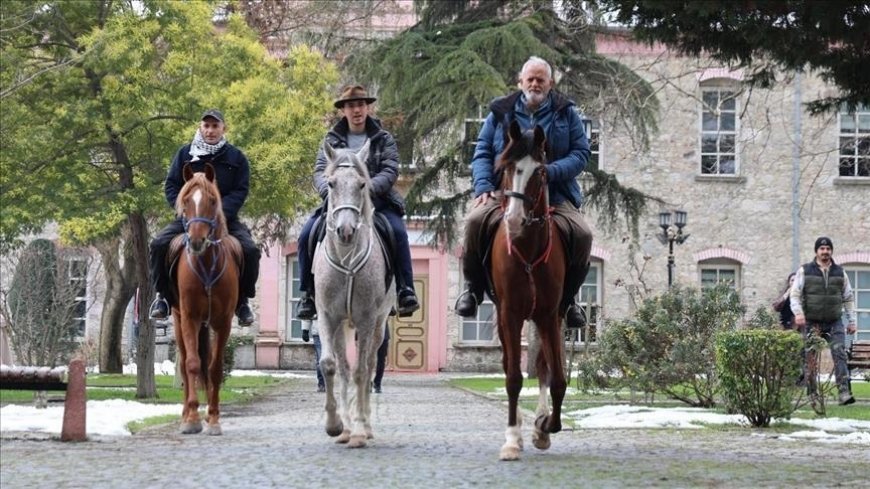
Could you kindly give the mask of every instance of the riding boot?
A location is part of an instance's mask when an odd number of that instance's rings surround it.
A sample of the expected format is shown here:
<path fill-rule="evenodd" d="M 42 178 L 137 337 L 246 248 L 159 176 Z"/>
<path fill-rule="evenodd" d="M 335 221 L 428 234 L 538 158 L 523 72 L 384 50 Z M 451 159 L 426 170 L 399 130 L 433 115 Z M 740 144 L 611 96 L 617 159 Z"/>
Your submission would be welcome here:
<path fill-rule="evenodd" d="M 251 326 L 255 320 L 254 315 L 248 303 L 248 298 L 245 297 L 241 299 L 236 311 L 236 314 L 238 318 L 239 325 L 244 327 Z"/>
<path fill-rule="evenodd" d="M 398 307 L 397 312 L 399 317 L 410 317 L 414 312 L 420 308 L 420 305 L 418 299 L 414 290 L 410 287 L 405 286 L 400 291 L 398 295 Z"/>
<path fill-rule="evenodd" d="M 463 291 L 457 299 L 454 307 L 455 311 L 459 316 L 468 318 L 476 315 L 478 305 L 482 302 L 483 296 L 482 288 L 470 281 L 467 281 Z"/>
<path fill-rule="evenodd" d="M 302 320 L 313 320 L 316 316 L 316 307 L 313 294 L 306 291 L 303 291 L 296 309 L 296 318 Z"/>
<path fill-rule="evenodd" d="M 565 281 L 560 309 L 565 312 L 566 324 L 568 328 L 577 329 L 583 328 L 586 323 L 586 317 L 580 306 L 575 302 L 575 298 L 581 287 L 591 266 L 587 263 L 581 266 L 570 266 L 566 272 Z"/>
<path fill-rule="evenodd" d="M 149 318 L 159 320 L 164 320 L 168 318 L 169 312 L 169 306 L 167 302 L 159 292 L 150 307 L 149 312 Z"/>

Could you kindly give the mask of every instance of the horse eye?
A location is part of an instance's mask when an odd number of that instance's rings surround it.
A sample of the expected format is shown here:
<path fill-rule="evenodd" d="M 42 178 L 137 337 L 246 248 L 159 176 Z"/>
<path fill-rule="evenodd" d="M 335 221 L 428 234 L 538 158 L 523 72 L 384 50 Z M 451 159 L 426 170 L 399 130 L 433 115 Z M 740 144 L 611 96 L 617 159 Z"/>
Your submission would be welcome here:
<path fill-rule="evenodd" d="M 359 186 L 360 190 L 364 189 L 365 187 L 365 182 L 361 182 Z"/>
<path fill-rule="evenodd" d="M 516 171 L 517 175 L 521 175 L 523 174 L 523 170 L 521 169 L 517 169 Z"/>
<path fill-rule="evenodd" d="M 330 188 L 334 188 L 334 182 L 330 180 L 330 181 L 327 182 L 328 187 Z"/>

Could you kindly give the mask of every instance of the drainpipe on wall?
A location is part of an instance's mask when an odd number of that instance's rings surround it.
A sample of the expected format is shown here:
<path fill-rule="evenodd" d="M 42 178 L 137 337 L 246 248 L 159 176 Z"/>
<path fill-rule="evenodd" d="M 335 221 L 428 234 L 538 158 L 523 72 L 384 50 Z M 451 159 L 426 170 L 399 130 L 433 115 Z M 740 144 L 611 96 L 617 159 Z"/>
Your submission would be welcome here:
<path fill-rule="evenodd" d="M 794 85 L 793 118 L 793 144 L 792 169 L 792 271 L 796 270 L 800 263 L 799 249 L 800 233 L 799 211 L 800 159 L 802 140 L 802 73 L 800 69 L 795 72 Z"/>

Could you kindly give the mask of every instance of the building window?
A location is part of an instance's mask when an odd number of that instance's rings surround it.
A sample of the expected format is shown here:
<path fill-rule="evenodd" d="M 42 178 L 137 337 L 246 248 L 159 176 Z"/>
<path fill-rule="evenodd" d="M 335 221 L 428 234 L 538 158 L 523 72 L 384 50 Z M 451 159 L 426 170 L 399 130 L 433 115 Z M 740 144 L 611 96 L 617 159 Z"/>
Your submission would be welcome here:
<path fill-rule="evenodd" d="M 495 306 L 488 296 L 484 295 L 484 299 L 478 307 L 476 316 L 471 318 L 461 318 L 460 329 L 460 342 L 470 344 L 479 344 L 492 345 L 495 338 L 496 310 Z"/>
<path fill-rule="evenodd" d="M 287 255 L 286 260 L 287 279 L 286 281 L 288 290 L 286 295 L 288 306 L 286 314 L 286 331 L 285 335 L 287 340 L 296 340 L 301 341 L 302 335 L 302 321 L 295 318 L 296 307 L 301 297 L 300 285 L 299 268 L 296 255 Z"/>
<path fill-rule="evenodd" d="M 589 327 L 578 330 L 565 329 L 566 341 L 584 343 L 587 341 L 587 329 L 588 331 L 588 341 L 594 344 L 597 340 L 598 318 L 602 300 L 601 296 L 603 275 L 601 262 L 592 262 L 588 273 L 576 298 L 577 303 L 582 307 L 585 312 L 588 307 L 590 318 Z"/>
<path fill-rule="evenodd" d="M 590 157 L 586 169 L 589 170 L 598 170 L 602 168 L 600 141 L 600 125 L 598 121 L 584 118 L 583 121 L 585 132 L 587 136 L 590 148 Z"/>
<path fill-rule="evenodd" d="M 67 275 L 70 287 L 71 307 L 70 326 L 75 329 L 78 337 L 84 337 L 86 332 L 87 310 L 87 273 L 88 265 L 86 259 L 72 258 L 67 261 Z"/>
<path fill-rule="evenodd" d="M 477 111 L 477 115 L 465 119 L 464 123 L 463 146 L 463 157 L 466 164 L 470 168 L 478 140 L 479 134 L 486 119 L 486 113 L 483 107 L 479 107 Z"/>
<path fill-rule="evenodd" d="M 842 107 L 839 115 L 840 133 L 839 154 L 839 176 L 846 177 L 870 177 L 870 108 L 862 104 L 853 112 L 848 112 Z"/>
<path fill-rule="evenodd" d="M 722 283 L 727 284 L 736 291 L 740 291 L 740 265 L 735 263 L 722 263 L 727 260 L 710 260 L 710 261 L 699 264 L 700 276 L 700 284 L 702 289 L 710 288 Z"/>
<path fill-rule="evenodd" d="M 704 88 L 702 91 L 700 144 L 701 148 L 700 173 L 706 175 L 735 175 L 737 171 L 737 149 L 736 145 L 737 123 L 737 91 L 720 88 Z"/>
<path fill-rule="evenodd" d="M 853 290 L 853 295 L 855 302 L 855 307 L 857 318 L 857 332 L 853 339 L 858 340 L 870 340 L 870 266 L 850 266 L 848 265 L 844 267 Z"/>

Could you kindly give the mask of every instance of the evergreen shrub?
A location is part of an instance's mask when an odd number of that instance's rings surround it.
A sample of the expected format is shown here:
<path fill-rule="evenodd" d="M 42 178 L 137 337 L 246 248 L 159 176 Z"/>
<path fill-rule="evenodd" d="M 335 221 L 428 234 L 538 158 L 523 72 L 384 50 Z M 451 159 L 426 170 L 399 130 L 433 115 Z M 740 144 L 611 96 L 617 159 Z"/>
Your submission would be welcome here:
<path fill-rule="evenodd" d="M 800 335 L 792 331 L 772 329 L 748 329 L 746 330 L 720 332 L 716 338 L 716 361 L 722 395 L 729 410 L 744 415 L 754 427 L 767 427 L 773 418 L 789 418 L 795 407 L 794 399 L 799 389 L 795 384 L 801 370 L 801 353 L 803 342 Z"/>

